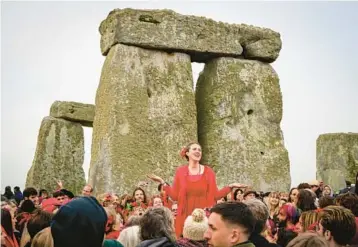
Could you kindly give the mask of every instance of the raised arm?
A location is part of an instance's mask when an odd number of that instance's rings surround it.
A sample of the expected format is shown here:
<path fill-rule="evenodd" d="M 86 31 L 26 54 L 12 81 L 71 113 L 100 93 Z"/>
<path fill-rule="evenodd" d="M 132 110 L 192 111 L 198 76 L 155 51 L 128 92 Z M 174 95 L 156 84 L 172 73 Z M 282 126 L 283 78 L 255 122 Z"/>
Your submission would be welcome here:
<path fill-rule="evenodd" d="M 166 183 L 163 180 L 163 188 L 166 193 L 172 200 L 177 201 L 178 199 L 180 184 L 180 174 L 177 170 L 175 175 L 173 185 L 171 186 Z"/>
<path fill-rule="evenodd" d="M 175 175 L 173 185 L 171 186 L 167 183 L 160 177 L 153 174 L 147 175 L 147 177 L 158 183 L 162 184 L 164 190 L 169 197 L 173 200 L 177 201 L 178 199 L 180 184 L 180 174 L 177 170 Z"/>

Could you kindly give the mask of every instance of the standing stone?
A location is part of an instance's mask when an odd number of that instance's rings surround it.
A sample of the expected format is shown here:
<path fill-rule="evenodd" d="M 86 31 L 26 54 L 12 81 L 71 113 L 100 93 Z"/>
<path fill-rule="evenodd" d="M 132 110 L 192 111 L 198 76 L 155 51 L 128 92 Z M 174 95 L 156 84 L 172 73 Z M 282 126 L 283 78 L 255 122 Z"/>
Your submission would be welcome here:
<path fill-rule="evenodd" d="M 45 117 L 42 121 L 38 137 L 36 151 L 32 166 L 27 174 L 26 186 L 32 186 L 38 189 L 46 189 L 51 193 L 56 189 L 58 180 L 62 181 L 65 188 L 76 194 L 80 193 L 85 183 L 85 175 L 82 167 L 84 160 L 84 137 L 82 125 L 78 123 L 73 123 L 62 119 L 58 119 L 51 117 Z"/>
<path fill-rule="evenodd" d="M 288 153 L 284 145 L 283 136 L 280 126 L 282 115 L 282 97 L 279 84 L 279 79 L 276 73 L 270 65 L 261 62 L 231 58 L 220 58 L 207 63 L 199 78 L 197 85 L 196 97 L 198 126 L 198 137 L 203 149 L 203 162 L 212 165 L 217 173 L 218 185 L 223 186 L 233 182 L 239 182 L 252 185 L 255 190 L 271 191 L 288 191 L 290 186 L 289 160 Z"/>
<path fill-rule="evenodd" d="M 178 53 L 169 53 L 118 44 L 110 49 L 103 66 L 101 78 L 96 97 L 96 112 L 93 129 L 92 152 L 89 179 L 89 183 L 93 185 L 97 194 L 102 192 L 131 193 L 138 181 L 146 180 L 146 174 L 154 173 L 166 179 L 172 178 L 176 167 L 184 162 L 179 156 L 179 149 L 189 141 L 197 139 L 195 100 L 194 96 L 190 55 Z"/>
<path fill-rule="evenodd" d="M 323 180 L 323 182 L 330 185 L 333 189 L 335 191 L 345 188 L 345 180 L 351 181 L 353 183 L 355 182 L 355 178 L 358 171 L 358 133 L 331 133 L 327 134 L 323 134 L 318 137 L 316 144 L 317 146 L 316 155 L 317 177 Z"/>

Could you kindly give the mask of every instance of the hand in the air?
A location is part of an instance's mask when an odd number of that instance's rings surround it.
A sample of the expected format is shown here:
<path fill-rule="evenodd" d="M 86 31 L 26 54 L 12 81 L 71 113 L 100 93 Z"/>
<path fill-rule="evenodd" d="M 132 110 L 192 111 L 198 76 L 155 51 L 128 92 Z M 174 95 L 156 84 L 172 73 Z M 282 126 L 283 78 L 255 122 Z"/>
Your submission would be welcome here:
<path fill-rule="evenodd" d="M 164 181 L 161 177 L 157 176 L 154 174 L 151 174 L 147 175 L 147 177 L 155 182 L 162 183 L 164 183 Z"/>
<path fill-rule="evenodd" d="M 248 186 L 244 184 L 238 183 L 233 183 L 229 185 L 229 187 L 234 188 L 247 188 Z"/>

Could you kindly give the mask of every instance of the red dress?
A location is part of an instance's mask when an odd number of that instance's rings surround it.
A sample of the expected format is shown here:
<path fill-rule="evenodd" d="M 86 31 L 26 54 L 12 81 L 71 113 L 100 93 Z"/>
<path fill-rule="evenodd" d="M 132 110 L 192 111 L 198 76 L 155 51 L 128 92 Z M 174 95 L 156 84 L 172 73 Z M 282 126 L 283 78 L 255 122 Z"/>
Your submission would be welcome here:
<path fill-rule="evenodd" d="M 178 212 L 175 223 L 175 229 L 177 237 L 181 236 L 185 219 L 190 215 L 195 208 L 201 208 L 203 209 L 215 205 L 217 200 L 227 195 L 232 190 L 227 186 L 220 190 L 218 190 L 216 183 L 216 177 L 214 171 L 210 167 L 206 166 L 202 175 L 189 175 L 188 165 L 185 165 L 178 168 L 175 175 L 174 181 L 172 186 L 165 185 L 164 190 L 173 200 L 178 202 Z"/>

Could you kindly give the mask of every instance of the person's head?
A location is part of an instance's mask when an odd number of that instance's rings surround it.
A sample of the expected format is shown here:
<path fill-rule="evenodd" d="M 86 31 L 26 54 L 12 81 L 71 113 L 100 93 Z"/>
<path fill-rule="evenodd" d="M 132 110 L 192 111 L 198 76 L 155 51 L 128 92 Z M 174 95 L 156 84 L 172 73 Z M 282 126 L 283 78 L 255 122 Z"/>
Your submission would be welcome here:
<path fill-rule="evenodd" d="M 316 232 L 316 231 L 318 227 L 318 214 L 316 211 L 312 210 L 311 211 L 307 211 L 302 213 L 299 219 L 299 225 L 298 223 L 299 228 L 299 232 L 302 233 L 309 231 Z"/>
<path fill-rule="evenodd" d="M 107 216 L 105 211 L 95 198 L 91 197 L 79 197 L 62 206 L 54 216 L 51 225 L 51 231 L 54 241 L 55 247 L 97 247 L 102 245 L 105 233 L 105 228 L 107 221 Z"/>
<path fill-rule="evenodd" d="M 296 207 L 292 204 L 291 203 L 287 203 L 281 207 L 279 211 L 278 218 L 279 222 L 282 227 L 286 227 L 288 222 L 295 225 L 298 222 L 300 214 Z"/>
<path fill-rule="evenodd" d="M 303 233 L 305 234 L 301 234 L 288 243 L 287 247 L 329 247 L 329 245 L 327 241 L 322 237 L 319 236 L 315 233 Z"/>
<path fill-rule="evenodd" d="M 36 208 L 36 207 L 32 200 L 24 200 L 21 205 L 20 208 L 21 211 L 23 212 L 32 213 Z"/>
<path fill-rule="evenodd" d="M 178 208 L 178 204 L 175 202 L 174 202 L 171 207 L 171 211 L 174 218 L 175 219 L 177 215 Z"/>
<path fill-rule="evenodd" d="M 207 219 L 205 211 L 202 209 L 195 209 L 190 216 L 187 217 L 184 223 L 183 233 L 183 237 L 191 240 L 198 241 L 203 241 L 204 239 L 204 233 L 207 231 L 208 227 L 208 219 Z"/>
<path fill-rule="evenodd" d="M 7 235 L 11 237 L 13 235 L 15 228 L 16 219 L 13 212 L 10 212 L 12 211 L 5 208 L 1 208 L 1 225 L 4 229 Z"/>
<path fill-rule="evenodd" d="M 356 231 L 356 227 L 355 218 L 353 214 L 350 210 L 340 206 L 330 206 L 323 209 L 319 214 L 319 228 L 318 233 L 322 236 L 328 241 L 336 245 L 348 245 L 355 235 Z"/>
<path fill-rule="evenodd" d="M 320 184 L 319 181 L 315 180 L 314 180 L 309 183 L 310 187 L 310 189 L 314 192 L 316 192 L 318 189 Z"/>
<path fill-rule="evenodd" d="M 85 185 L 82 191 L 82 195 L 85 196 L 91 196 L 93 191 L 93 189 L 91 185 L 87 184 L 88 185 Z"/>
<path fill-rule="evenodd" d="M 239 202 L 243 201 L 243 197 L 244 193 L 243 190 L 239 189 L 237 189 L 236 191 L 235 189 L 234 196 L 234 200 Z"/>
<path fill-rule="evenodd" d="M 352 211 L 352 213 L 356 216 L 354 217 L 358 217 L 358 195 L 349 192 L 344 194 L 343 193 L 340 197 L 340 201 L 339 199 L 338 205 L 348 209 Z"/>
<path fill-rule="evenodd" d="M 351 186 L 351 182 L 347 180 L 346 181 L 346 187 L 350 188 Z"/>
<path fill-rule="evenodd" d="M 269 207 L 275 209 L 273 208 L 277 208 L 279 205 L 280 197 L 278 192 L 271 192 L 269 196 L 268 203 L 269 201 Z"/>
<path fill-rule="evenodd" d="M 245 192 L 243 198 L 244 196 L 244 200 L 248 200 L 253 199 L 257 197 L 257 195 L 256 191 L 255 191 L 249 190 L 251 191 L 247 191 Z"/>
<path fill-rule="evenodd" d="M 252 212 L 246 204 L 239 202 L 226 202 L 219 204 L 215 205 L 210 211 L 211 213 L 209 217 L 209 227 L 204 236 L 210 246 L 215 247 L 229 247 L 248 241 L 249 238 L 254 229 L 256 222 Z"/>
<path fill-rule="evenodd" d="M 153 206 L 154 207 L 161 207 L 163 206 L 163 202 L 160 196 L 155 196 L 152 198 Z"/>
<path fill-rule="evenodd" d="M 73 193 L 70 191 L 66 189 L 61 189 L 60 192 L 61 190 L 64 194 L 64 199 L 67 201 L 74 198 L 75 197 Z"/>
<path fill-rule="evenodd" d="M 119 241 L 123 246 L 128 247 L 134 247 L 138 246 L 140 242 L 141 242 L 139 232 L 140 234 L 140 227 L 137 225 L 129 227 L 128 227 L 122 230 L 118 239 L 118 243 Z"/>
<path fill-rule="evenodd" d="M 24 200 L 31 200 L 34 204 L 36 207 L 39 203 L 38 193 L 36 189 L 32 187 L 27 187 L 29 188 L 25 188 L 25 191 L 24 189 L 23 194 Z"/>
<path fill-rule="evenodd" d="M 330 196 L 322 196 L 319 200 L 318 202 L 319 206 L 319 208 L 324 208 L 328 206 L 334 205 L 334 197 Z"/>
<path fill-rule="evenodd" d="M 329 185 L 325 185 L 323 188 L 323 190 L 322 195 L 325 196 L 332 196 L 333 194 L 333 192 L 330 186 Z"/>
<path fill-rule="evenodd" d="M 316 209 L 315 202 L 315 198 L 312 192 L 306 189 L 300 189 L 297 198 L 297 207 L 303 211 L 315 210 Z"/>
<path fill-rule="evenodd" d="M 109 192 L 105 193 L 104 193 L 97 196 L 97 199 L 100 204 L 104 207 L 114 207 L 114 198 L 111 193 L 107 193 Z"/>
<path fill-rule="evenodd" d="M 288 202 L 293 203 L 297 203 L 297 198 L 298 192 L 299 192 L 297 188 L 292 188 L 289 193 L 289 195 Z"/>
<path fill-rule="evenodd" d="M 14 188 L 14 192 L 21 192 L 20 189 L 20 187 L 19 186 L 15 186 Z"/>
<path fill-rule="evenodd" d="M 39 193 L 39 197 L 42 197 L 44 199 L 48 198 L 49 194 L 47 190 L 45 189 L 40 189 Z"/>
<path fill-rule="evenodd" d="M 252 213 L 256 221 L 256 223 L 255 228 L 253 233 L 258 234 L 259 234 L 265 230 L 266 222 L 269 217 L 269 212 L 267 207 L 261 200 L 257 199 L 252 199 L 244 202 L 248 207 Z"/>
<path fill-rule="evenodd" d="M 133 226 L 138 226 L 140 225 L 140 221 L 142 217 L 143 216 L 138 216 L 132 215 L 134 216 L 130 216 L 125 224 L 125 228 Z"/>
<path fill-rule="evenodd" d="M 298 190 L 305 189 L 309 189 L 312 187 L 307 183 L 300 183 L 297 188 Z"/>
<path fill-rule="evenodd" d="M 6 186 L 5 188 L 5 192 L 12 192 L 11 187 L 12 186 Z"/>
<path fill-rule="evenodd" d="M 55 199 L 59 202 L 58 203 L 62 205 L 65 199 L 65 194 L 61 191 L 60 190 L 53 193 L 53 198 L 57 198 Z"/>
<path fill-rule="evenodd" d="M 136 202 L 138 202 L 147 203 L 147 199 L 145 191 L 142 188 L 138 187 L 133 191 L 133 197 Z"/>
<path fill-rule="evenodd" d="M 197 142 L 191 142 L 181 149 L 180 153 L 181 157 L 182 157 L 189 161 L 190 160 L 192 160 L 198 162 L 201 160 L 202 154 L 202 149 L 199 143 Z"/>
<path fill-rule="evenodd" d="M 27 224 L 27 230 L 29 234 L 31 239 L 39 232 L 45 228 L 49 227 L 52 219 L 52 214 L 47 212 L 40 209 L 38 209 L 33 212 L 32 216 L 29 220 Z"/>
<path fill-rule="evenodd" d="M 219 201 L 218 199 L 216 203 L 219 204 L 219 203 L 223 203 L 227 201 L 227 198 L 225 197 L 220 198 Z"/>
<path fill-rule="evenodd" d="M 175 240 L 174 227 L 174 220 L 170 210 L 165 207 L 160 207 L 158 208 L 149 208 L 142 217 L 140 224 L 140 237 L 142 241 L 147 240 L 159 238 L 166 237 L 171 240 Z"/>
<path fill-rule="evenodd" d="M 54 247 L 54 242 L 51 233 L 51 229 L 52 228 L 48 227 L 39 232 L 35 235 L 32 241 L 31 247 Z"/>

